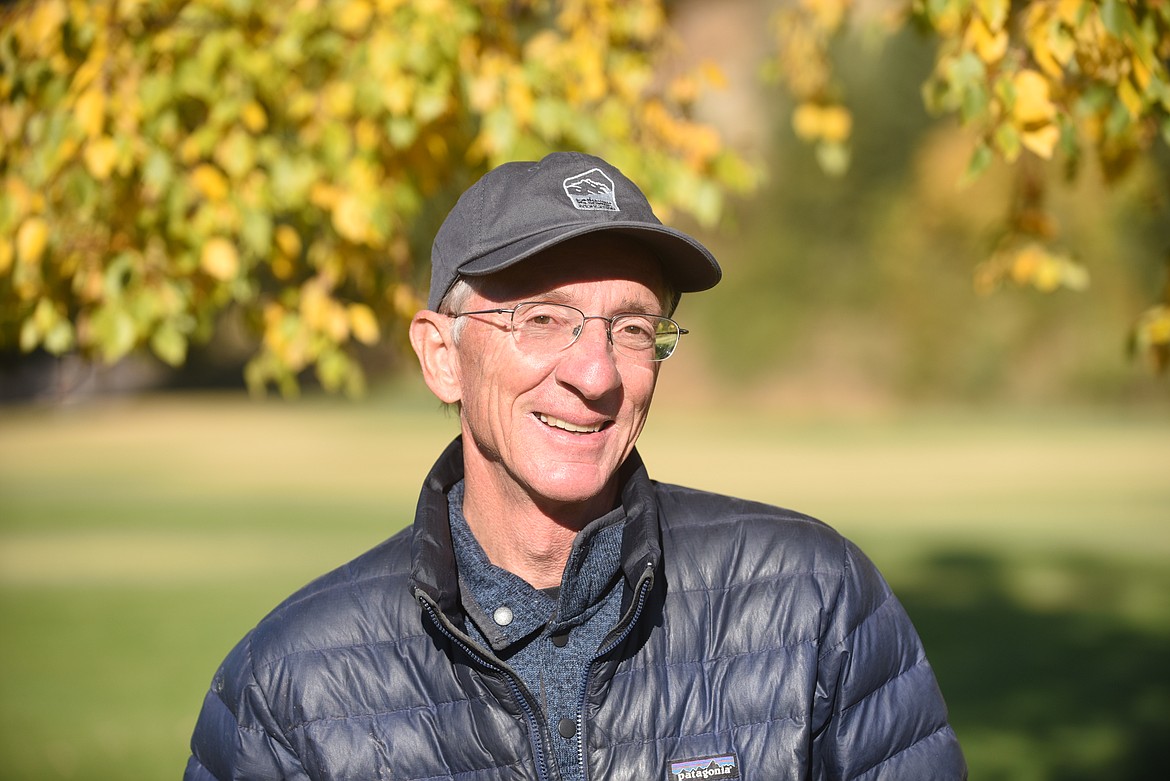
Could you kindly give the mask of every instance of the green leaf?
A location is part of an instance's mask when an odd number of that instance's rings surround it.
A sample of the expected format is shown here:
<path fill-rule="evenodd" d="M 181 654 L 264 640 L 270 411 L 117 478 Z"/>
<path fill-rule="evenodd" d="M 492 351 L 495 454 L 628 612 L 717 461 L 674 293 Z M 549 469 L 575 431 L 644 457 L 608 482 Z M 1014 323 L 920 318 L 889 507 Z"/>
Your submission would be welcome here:
<path fill-rule="evenodd" d="M 186 359 L 188 345 L 186 337 L 170 323 L 163 323 L 154 333 L 150 340 L 151 349 L 158 357 L 171 366 L 181 366 Z"/>
<path fill-rule="evenodd" d="M 968 186 L 980 177 L 989 167 L 994 159 L 994 152 L 986 143 L 981 141 L 976 146 L 965 170 L 959 182 L 960 187 Z"/>
<path fill-rule="evenodd" d="M 1101 19 L 1107 31 L 1115 37 L 1121 39 L 1132 39 L 1137 35 L 1138 29 L 1132 13 L 1127 5 L 1121 0 L 1104 0 L 1101 6 Z"/>
<path fill-rule="evenodd" d="M 972 81 L 963 92 L 962 103 L 960 115 L 962 122 L 966 124 L 978 119 L 984 118 L 987 114 L 989 100 L 986 89 L 982 83 Z"/>
<path fill-rule="evenodd" d="M 1021 152 L 1021 140 L 1018 132 L 1015 127 L 1008 123 L 1002 123 L 995 128 L 993 135 L 994 145 L 1008 161 L 1014 161 Z"/>
<path fill-rule="evenodd" d="M 246 248 L 259 257 L 267 257 L 272 251 L 274 229 L 270 212 L 248 209 L 243 211 L 242 217 L 241 238 Z"/>
<path fill-rule="evenodd" d="M 392 145 L 399 149 L 404 149 L 413 144 L 418 135 L 418 124 L 410 117 L 391 117 L 386 124 L 387 134 Z"/>
<path fill-rule="evenodd" d="M 120 306 L 112 303 L 107 303 L 96 310 L 91 323 L 101 354 L 107 363 L 114 363 L 129 354 L 136 344 L 137 334 L 134 320 L 130 313 Z"/>
<path fill-rule="evenodd" d="M 62 355 L 74 348 L 76 341 L 74 329 L 71 322 L 61 318 L 53 324 L 44 336 L 44 346 L 47 351 L 55 355 Z"/>
<path fill-rule="evenodd" d="M 851 150 L 847 144 L 836 142 L 821 142 L 816 145 L 815 151 L 818 164 L 827 175 L 835 177 L 843 176 L 848 170 L 851 160 Z"/>

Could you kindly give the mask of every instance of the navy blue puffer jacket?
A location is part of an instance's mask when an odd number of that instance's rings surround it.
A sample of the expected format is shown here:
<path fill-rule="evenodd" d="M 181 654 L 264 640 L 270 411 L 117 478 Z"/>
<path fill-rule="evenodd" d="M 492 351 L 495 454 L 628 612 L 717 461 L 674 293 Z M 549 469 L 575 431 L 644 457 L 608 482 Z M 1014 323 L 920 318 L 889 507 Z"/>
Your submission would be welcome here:
<path fill-rule="evenodd" d="M 684 781 L 689 778 L 946 780 L 967 778 L 965 764 L 930 667 L 909 619 L 874 567 L 853 545 L 821 522 L 777 508 L 650 481 L 636 453 L 625 464 L 623 566 L 626 585 L 622 616 L 590 670 L 579 737 L 586 779 L 613 781 Z M 548 724 L 504 664 L 464 634 L 444 491 L 461 478 L 462 446 L 458 439 L 442 456 L 423 486 L 414 525 L 360 557 L 310 584 L 274 610 L 232 650 L 211 683 L 193 738 L 186 780 L 315 779 L 370 781 L 377 779 L 556 779 Z"/>

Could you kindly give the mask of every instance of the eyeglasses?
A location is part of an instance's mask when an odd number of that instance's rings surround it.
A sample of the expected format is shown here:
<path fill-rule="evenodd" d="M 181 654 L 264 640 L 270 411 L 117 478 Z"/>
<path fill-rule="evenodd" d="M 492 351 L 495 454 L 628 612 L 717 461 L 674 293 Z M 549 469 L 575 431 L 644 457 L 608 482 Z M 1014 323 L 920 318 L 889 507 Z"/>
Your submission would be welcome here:
<path fill-rule="evenodd" d="M 620 313 L 611 317 L 585 315 L 580 309 L 567 305 L 544 302 L 522 302 L 511 308 L 488 309 L 450 314 L 452 318 L 490 314 L 510 314 L 510 332 L 518 347 L 527 352 L 535 354 L 553 353 L 568 348 L 580 337 L 587 320 L 598 319 L 606 323 L 607 338 L 617 352 L 628 357 L 653 362 L 665 360 L 673 353 L 681 335 L 689 333 L 670 318 L 646 314 Z"/>

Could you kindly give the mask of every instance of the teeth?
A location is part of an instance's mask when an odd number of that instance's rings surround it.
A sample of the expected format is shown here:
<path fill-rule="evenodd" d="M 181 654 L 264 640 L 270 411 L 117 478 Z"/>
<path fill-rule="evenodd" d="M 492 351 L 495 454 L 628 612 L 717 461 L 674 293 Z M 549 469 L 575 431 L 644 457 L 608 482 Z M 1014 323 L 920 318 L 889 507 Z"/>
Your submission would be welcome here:
<path fill-rule="evenodd" d="M 540 414 L 539 417 L 541 421 L 550 426 L 576 433 L 595 433 L 601 429 L 601 424 L 589 426 L 579 426 L 545 414 Z"/>

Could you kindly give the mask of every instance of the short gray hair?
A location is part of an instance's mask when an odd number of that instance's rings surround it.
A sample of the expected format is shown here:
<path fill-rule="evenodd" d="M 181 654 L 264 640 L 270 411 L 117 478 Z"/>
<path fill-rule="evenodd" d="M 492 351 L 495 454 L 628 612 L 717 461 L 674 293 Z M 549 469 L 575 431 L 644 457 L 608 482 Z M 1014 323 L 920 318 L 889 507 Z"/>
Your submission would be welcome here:
<path fill-rule="evenodd" d="M 465 277 L 459 276 L 440 302 L 437 311 L 442 314 L 449 315 L 454 315 L 466 308 L 467 302 L 474 290 L 472 285 Z M 457 345 L 465 322 L 464 318 L 456 318 L 452 328 L 452 337 Z"/>

